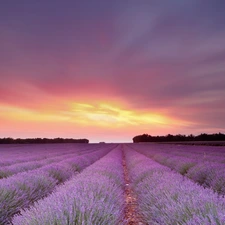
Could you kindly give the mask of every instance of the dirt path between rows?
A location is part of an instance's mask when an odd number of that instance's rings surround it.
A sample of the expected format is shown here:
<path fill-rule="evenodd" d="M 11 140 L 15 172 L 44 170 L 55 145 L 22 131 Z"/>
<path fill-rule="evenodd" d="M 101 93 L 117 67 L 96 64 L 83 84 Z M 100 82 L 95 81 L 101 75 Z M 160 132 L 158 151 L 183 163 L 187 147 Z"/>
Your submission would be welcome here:
<path fill-rule="evenodd" d="M 137 199 L 132 189 L 131 189 L 129 176 L 128 171 L 126 164 L 124 150 L 123 151 L 123 165 L 125 184 L 125 199 L 126 203 L 125 210 L 125 220 L 127 221 L 127 225 L 147 225 L 147 224 L 142 222 L 143 220 L 141 216 L 138 212 L 137 207 Z"/>

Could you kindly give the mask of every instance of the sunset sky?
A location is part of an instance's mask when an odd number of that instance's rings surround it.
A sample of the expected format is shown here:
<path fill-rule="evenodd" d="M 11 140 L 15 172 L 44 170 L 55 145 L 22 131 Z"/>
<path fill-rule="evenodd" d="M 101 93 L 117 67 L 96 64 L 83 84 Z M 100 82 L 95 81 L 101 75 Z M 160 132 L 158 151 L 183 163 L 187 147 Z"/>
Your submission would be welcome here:
<path fill-rule="evenodd" d="M 29 137 L 60 137 L 87 138 L 92 142 L 104 141 L 109 142 L 131 142 L 135 135 L 146 133 L 153 135 L 180 134 L 192 134 L 225 132 L 225 0 L 115 0 L 111 1 L 103 0 L 9 0 L 2 0 L 0 6 L 0 137 L 24 138 Z"/>

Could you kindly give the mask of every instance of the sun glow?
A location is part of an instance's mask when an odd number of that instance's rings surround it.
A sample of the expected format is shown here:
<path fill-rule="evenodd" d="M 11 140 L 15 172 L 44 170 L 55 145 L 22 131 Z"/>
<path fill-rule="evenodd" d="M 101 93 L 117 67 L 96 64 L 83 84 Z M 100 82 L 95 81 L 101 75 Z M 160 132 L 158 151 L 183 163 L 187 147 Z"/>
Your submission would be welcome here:
<path fill-rule="evenodd" d="M 82 132 L 86 134 L 93 132 L 99 133 L 116 132 L 118 135 L 118 132 L 129 133 L 133 132 L 134 134 L 147 131 L 151 128 L 151 131 L 158 130 L 158 131 L 171 128 L 171 124 L 177 126 L 184 126 L 189 125 L 184 121 L 179 121 L 166 115 L 148 110 L 143 110 L 133 109 L 125 104 L 118 101 L 119 103 L 102 101 L 82 102 L 64 101 L 62 105 L 60 101 L 57 108 L 52 108 L 52 109 L 40 107 L 36 109 L 32 109 L 7 105 L 0 105 L 0 121 L 7 123 L 11 127 L 15 124 L 19 123 L 22 131 L 24 129 L 36 130 L 42 130 L 41 126 L 50 132 L 57 132 L 65 134 L 69 134 L 72 132 Z"/>
<path fill-rule="evenodd" d="M 100 126 L 125 126 L 130 125 L 153 124 L 167 124 L 169 119 L 162 115 L 150 112 L 146 113 L 147 112 L 135 111 L 130 109 L 126 109 L 121 106 L 117 106 L 106 103 L 89 104 L 77 103 L 72 103 L 71 107 L 71 111 L 66 113 L 72 117 L 78 122 L 75 118 L 82 118 L 88 123 L 93 123 Z"/>

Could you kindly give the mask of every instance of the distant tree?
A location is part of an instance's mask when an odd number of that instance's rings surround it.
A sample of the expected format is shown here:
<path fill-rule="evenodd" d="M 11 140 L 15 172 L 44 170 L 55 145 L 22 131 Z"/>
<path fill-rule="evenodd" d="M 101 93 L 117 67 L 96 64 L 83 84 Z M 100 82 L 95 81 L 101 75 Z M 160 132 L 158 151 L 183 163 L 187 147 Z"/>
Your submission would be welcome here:
<path fill-rule="evenodd" d="M 8 138 L 0 138 L 0 144 L 38 144 L 55 143 L 89 143 L 89 140 L 87 139 L 81 139 L 63 138 L 56 138 L 52 139 L 46 138 L 28 138 L 24 139 L 16 138 L 18 139 Z"/>
<path fill-rule="evenodd" d="M 225 141 L 225 134 L 219 133 L 211 134 L 201 133 L 200 135 L 194 136 L 193 134 L 187 135 L 189 136 L 179 134 L 175 135 L 169 134 L 165 136 L 152 136 L 147 134 L 139 135 L 134 137 L 133 140 L 134 143 L 145 142 L 174 142 L 193 141 Z"/>

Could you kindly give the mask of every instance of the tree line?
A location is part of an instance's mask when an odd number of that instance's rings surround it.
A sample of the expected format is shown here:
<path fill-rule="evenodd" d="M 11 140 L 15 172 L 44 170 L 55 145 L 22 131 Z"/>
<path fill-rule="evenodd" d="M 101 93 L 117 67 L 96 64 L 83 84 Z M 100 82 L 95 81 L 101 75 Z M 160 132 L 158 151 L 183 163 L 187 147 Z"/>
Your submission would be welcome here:
<path fill-rule="evenodd" d="M 87 139 L 82 139 L 64 138 L 52 138 L 54 139 L 46 138 L 27 138 L 23 139 L 19 138 L 15 139 L 9 137 L 7 138 L 0 138 L 0 144 L 39 144 L 56 143 L 89 143 L 89 140 Z"/>
<path fill-rule="evenodd" d="M 225 141 L 225 134 L 221 133 L 217 133 L 211 134 L 201 133 L 201 134 L 196 136 L 191 134 L 189 135 L 183 135 L 179 134 L 175 135 L 169 134 L 165 136 L 153 136 L 146 134 L 139 135 L 134 137 L 133 140 L 134 143 L 145 142 L 177 142 L 196 141 Z"/>

